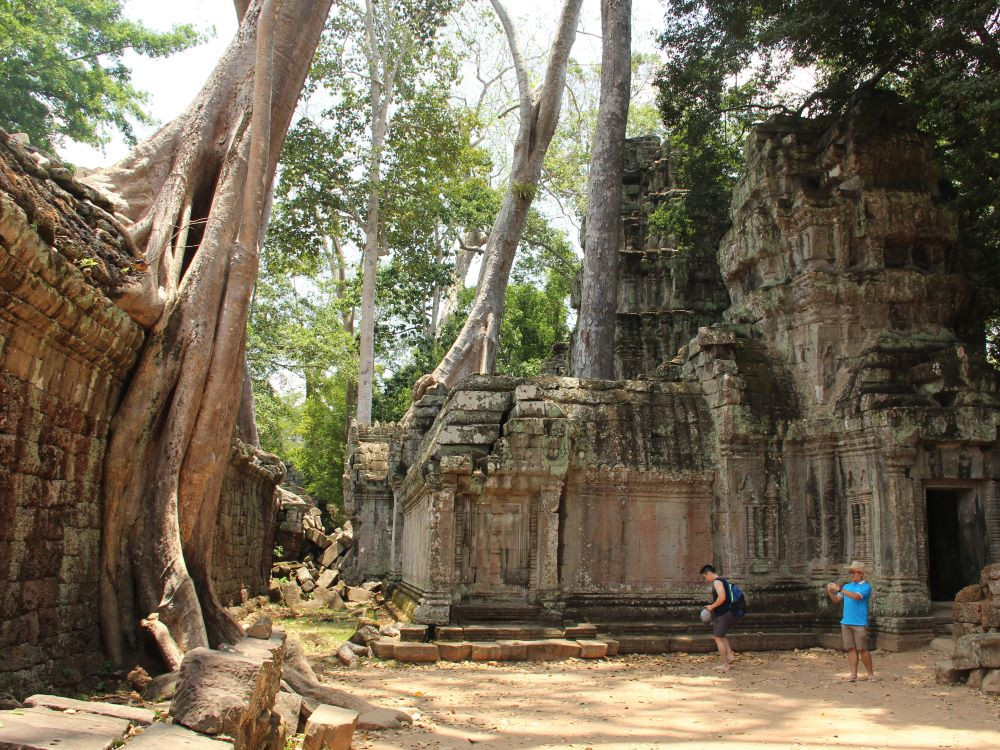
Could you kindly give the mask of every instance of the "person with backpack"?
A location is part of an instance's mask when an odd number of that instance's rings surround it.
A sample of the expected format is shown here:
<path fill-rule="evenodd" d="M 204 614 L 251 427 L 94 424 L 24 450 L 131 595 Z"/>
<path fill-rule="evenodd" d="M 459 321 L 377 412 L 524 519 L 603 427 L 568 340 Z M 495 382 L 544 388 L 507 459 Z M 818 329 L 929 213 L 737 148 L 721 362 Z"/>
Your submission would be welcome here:
<path fill-rule="evenodd" d="M 729 671 L 735 656 L 727 635 L 729 631 L 735 622 L 736 616 L 733 605 L 737 598 L 733 596 L 732 587 L 727 580 L 719 576 L 712 565 L 707 564 L 702 567 L 700 572 L 704 579 L 711 584 L 710 594 L 712 599 L 705 608 L 711 615 L 713 636 L 720 656 L 721 664 L 715 668 L 724 672 Z"/>
<path fill-rule="evenodd" d="M 875 681 L 872 658 L 868 650 L 868 607 L 872 594 L 872 586 L 865 578 L 865 569 L 863 563 L 856 561 L 851 563 L 849 570 L 850 581 L 842 585 L 832 582 L 827 585 L 827 596 L 835 603 L 843 601 L 843 612 L 841 626 L 844 649 L 847 653 L 850 671 L 848 681 L 853 682 L 858 679 L 858 667 L 859 657 L 867 671 L 867 680 Z"/>

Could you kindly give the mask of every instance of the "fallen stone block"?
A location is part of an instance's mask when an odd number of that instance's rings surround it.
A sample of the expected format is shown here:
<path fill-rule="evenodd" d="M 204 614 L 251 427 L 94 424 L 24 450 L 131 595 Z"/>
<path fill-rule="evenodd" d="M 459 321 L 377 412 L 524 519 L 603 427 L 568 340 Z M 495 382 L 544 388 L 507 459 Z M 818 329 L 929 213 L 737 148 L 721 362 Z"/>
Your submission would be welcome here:
<path fill-rule="evenodd" d="M 320 564 L 325 567 L 330 568 L 335 561 L 340 553 L 339 545 L 333 544 L 324 550 L 319 559 Z"/>
<path fill-rule="evenodd" d="M 436 662 L 440 657 L 437 644 L 431 643 L 398 642 L 394 649 L 394 658 L 399 662 L 429 663 Z"/>
<path fill-rule="evenodd" d="M 606 642 L 595 640 L 576 640 L 581 648 L 580 657 L 589 659 L 600 658 L 606 658 L 608 647 Z"/>
<path fill-rule="evenodd" d="M 952 612 L 952 619 L 957 622 L 978 623 L 982 622 L 984 601 L 974 601 L 960 602 L 956 601 L 953 605 Z"/>
<path fill-rule="evenodd" d="M 438 641 L 437 646 L 441 660 L 453 662 L 458 662 L 467 660 L 471 658 L 472 650 L 471 644 L 463 642 L 445 641 Z"/>
<path fill-rule="evenodd" d="M 281 598 L 287 606 L 292 607 L 301 603 L 301 590 L 295 582 L 291 581 L 287 581 L 279 584 L 280 594 Z"/>
<path fill-rule="evenodd" d="M 313 593 L 314 601 L 318 601 L 323 606 L 335 611 L 346 609 L 346 604 L 336 590 L 330 589 L 318 589 Z"/>
<path fill-rule="evenodd" d="M 996 669 L 991 669 L 983 676 L 980 688 L 984 693 L 993 694 L 1000 694 L 1000 670 Z"/>
<path fill-rule="evenodd" d="M 373 593 L 361 587 L 348 587 L 347 594 L 347 599 L 353 602 L 364 603 L 369 601 L 373 598 Z"/>
<path fill-rule="evenodd" d="M 362 583 L 362 588 L 363 588 L 374 593 L 380 591 L 382 587 L 382 583 L 379 581 L 369 581 Z"/>
<path fill-rule="evenodd" d="M 967 676 L 967 671 L 957 668 L 951 659 L 946 659 L 937 662 L 935 666 L 935 678 L 938 683 L 943 684 L 956 684 L 964 681 Z"/>
<path fill-rule="evenodd" d="M 391 638 L 400 638 L 400 632 L 396 626 L 389 624 L 385 624 L 380 626 L 379 627 L 379 633 L 383 636 Z"/>
<path fill-rule="evenodd" d="M 407 641 L 422 642 L 427 640 L 427 626 L 419 624 L 400 624 L 398 627 L 401 641 Z"/>
<path fill-rule="evenodd" d="M 148 685 L 143 690 L 141 695 L 145 701 L 153 703 L 170 700 L 174 696 L 180 676 L 180 671 L 170 672 L 154 677 Z"/>
<path fill-rule="evenodd" d="M 0 712 L 0 748 L 10 748 L 18 750 L 50 750 L 57 747 L 66 750 L 106 750 L 121 741 L 131 727 L 128 720 L 87 713 L 69 714 L 41 707 L 22 710 Z"/>
<path fill-rule="evenodd" d="M 500 659 L 504 661 L 522 661 L 527 660 L 527 645 L 524 641 L 514 640 L 500 640 L 498 642 L 501 648 L 501 655 Z"/>
<path fill-rule="evenodd" d="M 333 542 L 322 530 L 313 527 L 305 528 L 304 535 L 310 542 L 323 549 L 330 547 Z"/>
<path fill-rule="evenodd" d="M 140 707 L 91 701 L 84 701 L 58 696 L 42 694 L 28 696 L 23 705 L 27 707 L 43 707 L 58 711 L 66 711 L 85 712 L 114 718 L 123 719 L 140 726 L 147 726 L 155 720 L 154 712 Z"/>
<path fill-rule="evenodd" d="M 994 669 L 1000 667 L 1000 633 L 983 633 L 963 636 L 956 640 L 953 660 L 956 666 L 962 669 L 970 669 L 982 667 Z"/>
<path fill-rule="evenodd" d="M 968 686 L 977 689 L 981 688 L 984 677 L 988 674 L 989 670 L 981 668 L 967 672 L 967 682 Z"/>
<path fill-rule="evenodd" d="M 961 589 L 955 594 L 954 601 L 957 603 L 964 603 L 981 601 L 984 597 L 983 585 L 978 584 L 974 584 Z"/>
<path fill-rule="evenodd" d="M 469 644 L 471 648 L 471 652 L 470 656 L 473 661 L 496 661 L 500 660 L 502 653 L 502 648 L 498 643 L 492 642 L 473 642 Z"/>
<path fill-rule="evenodd" d="M 349 750 L 354 732 L 358 725 L 358 713 L 347 709 L 326 705 L 320 705 L 313 712 L 306 722 L 304 734 L 303 750 Z"/>
<path fill-rule="evenodd" d="M 349 639 L 352 643 L 366 647 L 381 637 L 378 629 L 370 625 L 361 625 Z"/>
<path fill-rule="evenodd" d="M 197 647 L 185 654 L 177 691 L 171 703 L 170 713 L 176 722 L 205 734 L 226 734 L 234 737 L 237 748 L 269 747 L 274 730 L 271 718 L 280 728 L 280 718 L 272 712 L 275 697 L 279 688 L 285 649 L 285 633 L 277 629 L 269 640 L 244 638 L 229 651 L 218 651 Z"/>
<path fill-rule="evenodd" d="M 339 571 L 335 568 L 329 568 L 318 575 L 316 582 L 317 589 L 327 589 L 335 583 L 339 575 Z"/>
<path fill-rule="evenodd" d="M 533 661 L 541 661 L 558 660 L 580 656 L 581 648 L 578 643 L 563 639 L 547 639 L 535 641 L 524 641 L 527 647 L 526 658 Z"/>
<path fill-rule="evenodd" d="M 141 750 L 233 750 L 232 744 L 199 734 L 178 724 L 158 722 L 143 730 L 140 734 L 128 741 L 127 746 L 130 750 L 137 748 Z"/>
<path fill-rule="evenodd" d="M 994 563 L 984 567 L 981 572 L 981 583 L 986 584 L 992 581 L 1000 581 L 1000 563 Z"/>
<path fill-rule="evenodd" d="M 933 638 L 929 645 L 931 649 L 950 657 L 954 653 L 955 639 L 944 637 Z"/>
<path fill-rule="evenodd" d="M 270 617 L 262 616 L 246 629 L 246 636 L 266 640 L 271 637 L 273 625 Z"/>
<path fill-rule="evenodd" d="M 372 643 L 371 646 L 376 656 L 385 659 L 395 659 L 394 650 L 398 642 L 398 641 L 386 638 L 380 638 Z"/>
<path fill-rule="evenodd" d="M 355 666 L 358 660 L 358 657 L 348 644 L 344 643 L 337 648 L 336 655 L 338 659 L 344 666 L 351 667 Z"/>
<path fill-rule="evenodd" d="M 285 723 L 287 735 L 291 736 L 298 733 L 299 718 L 303 701 L 301 696 L 295 693 L 287 692 L 282 690 L 275 696 L 274 710 L 282 719 Z"/>

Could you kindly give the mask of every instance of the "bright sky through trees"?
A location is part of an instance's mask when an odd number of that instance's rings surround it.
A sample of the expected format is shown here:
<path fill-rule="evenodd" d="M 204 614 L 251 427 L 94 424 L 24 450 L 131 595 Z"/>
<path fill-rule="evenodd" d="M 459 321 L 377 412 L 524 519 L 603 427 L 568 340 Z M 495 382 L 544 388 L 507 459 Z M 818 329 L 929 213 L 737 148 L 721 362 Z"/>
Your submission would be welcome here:
<path fill-rule="evenodd" d="M 130 53 L 125 56 L 125 62 L 133 69 L 133 81 L 136 87 L 149 93 L 149 112 L 156 122 L 165 124 L 182 112 L 200 88 L 231 39 L 237 27 L 236 15 L 231 3 L 223 2 L 206 3 L 201 0 L 172 0 L 168 3 L 128 0 L 125 5 L 127 16 L 141 21 L 150 28 L 160 30 L 177 23 L 192 23 L 199 31 L 207 32 L 214 27 L 214 35 L 203 44 L 165 59 L 145 59 Z M 636 53 L 656 50 L 652 35 L 662 24 L 663 11 L 659 0 L 633 0 L 633 45 Z M 573 50 L 573 58 L 585 62 L 597 62 L 600 58 L 600 3 L 596 0 L 585 0 L 582 16 L 581 30 Z M 68 141 L 58 151 L 71 162 L 90 167 L 113 162 L 128 152 L 128 146 L 120 137 L 116 137 L 103 151 Z M 535 0 L 505 0 L 512 17 L 524 20 L 523 29 L 546 29 L 554 25 L 558 3 L 539 3 Z M 153 131 L 139 126 L 135 133 L 141 138 Z"/>

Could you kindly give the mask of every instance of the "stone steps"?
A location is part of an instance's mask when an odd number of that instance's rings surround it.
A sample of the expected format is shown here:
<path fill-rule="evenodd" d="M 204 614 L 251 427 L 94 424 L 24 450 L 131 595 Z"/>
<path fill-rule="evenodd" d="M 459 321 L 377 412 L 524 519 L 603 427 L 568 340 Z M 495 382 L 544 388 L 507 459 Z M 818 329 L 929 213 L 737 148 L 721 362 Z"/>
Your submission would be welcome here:
<path fill-rule="evenodd" d="M 382 638 L 372 644 L 375 655 L 381 658 L 410 663 L 432 663 L 440 661 L 552 661 L 573 658 L 597 659 L 617 655 L 619 643 L 614 639 L 602 638 L 572 640 L 564 638 L 526 639 L 508 639 L 477 641 L 459 641 L 455 640 L 426 642 L 416 642 Z"/>
<path fill-rule="evenodd" d="M 499 621 L 517 623 L 529 623 L 538 624 L 541 620 L 543 612 L 542 608 L 538 606 L 521 604 L 505 604 L 499 605 L 495 603 L 481 604 L 469 603 L 452 606 L 452 619 L 460 625 L 472 625 L 478 623 L 485 623 L 492 624 Z"/>
<path fill-rule="evenodd" d="M 594 634 L 591 638 L 580 635 L 573 637 L 470 639 L 470 628 L 454 628 L 463 631 L 464 638 L 451 637 L 427 642 L 417 642 L 383 638 L 373 643 L 373 649 L 377 657 L 411 663 L 431 663 L 440 661 L 545 661 L 572 658 L 601 658 L 623 654 L 686 653 L 707 653 L 717 650 L 711 633 L 672 633 Z M 730 641 L 736 651 L 792 650 L 824 646 L 823 633 L 816 631 L 757 631 L 730 633 Z M 446 635 L 454 636 L 449 630 L 439 627 L 437 631 L 446 630 Z"/>

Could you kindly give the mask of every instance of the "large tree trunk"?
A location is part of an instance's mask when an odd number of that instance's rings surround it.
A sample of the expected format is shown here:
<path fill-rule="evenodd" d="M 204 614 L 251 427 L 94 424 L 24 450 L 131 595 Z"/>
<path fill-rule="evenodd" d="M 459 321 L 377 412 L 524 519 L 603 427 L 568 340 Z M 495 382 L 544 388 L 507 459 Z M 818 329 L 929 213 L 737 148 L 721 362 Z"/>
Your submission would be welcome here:
<path fill-rule="evenodd" d="M 394 96 L 396 75 L 399 69 L 399 60 L 388 60 L 386 49 L 380 48 L 376 32 L 376 0 L 366 0 L 366 51 L 370 81 L 369 102 L 372 145 L 369 166 L 369 196 L 367 209 L 362 267 L 361 326 L 359 346 L 359 375 L 356 417 L 359 424 L 367 426 L 371 424 L 374 371 L 375 288 L 380 247 L 381 162 L 388 126 L 389 108 Z M 387 28 L 394 29 L 397 25 L 393 3 L 385 5 L 385 18 L 381 19 Z"/>
<path fill-rule="evenodd" d="M 211 585 L 211 563 L 220 492 L 241 396 L 244 336 L 250 292 L 257 273 L 259 238 L 264 202 L 271 185 L 278 155 L 332 0 L 305 3 L 252 0 L 244 14 L 238 34 L 191 107 L 116 165 L 93 176 L 93 180 L 123 198 L 120 210 L 130 221 L 129 231 L 141 255 L 136 260 L 143 273 L 118 302 L 148 330 L 145 348 L 114 420 L 105 464 L 100 602 L 103 635 L 108 655 L 117 664 L 136 646 L 140 621 L 155 616 L 180 651 L 239 638 L 239 626 L 220 606 Z"/>
<path fill-rule="evenodd" d="M 580 309 L 574 358 L 574 372 L 578 377 L 608 379 L 615 378 L 614 341 L 617 294 L 616 256 L 621 240 L 620 200 L 623 175 L 623 148 L 630 97 L 631 71 L 631 0 L 602 0 L 602 58 L 600 100 L 589 178 Z"/>
<path fill-rule="evenodd" d="M 531 204 L 536 193 L 545 155 L 556 128 L 561 107 L 569 54 L 574 41 L 582 0 L 565 0 L 554 41 L 551 47 L 543 84 L 534 97 L 528 83 L 528 73 L 514 27 L 500 0 L 491 0 L 508 39 L 515 65 L 520 98 L 518 135 L 514 147 L 514 156 L 508 188 L 488 240 L 476 294 L 467 321 L 455 342 L 434 371 L 418 380 L 414 390 L 415 401 L 433 384 L 442 383 L 450 387 L 469 374 L 493 371 L 497 350 L 497 337 L 504 308 L 505 294 L 510 272 Z"/>

